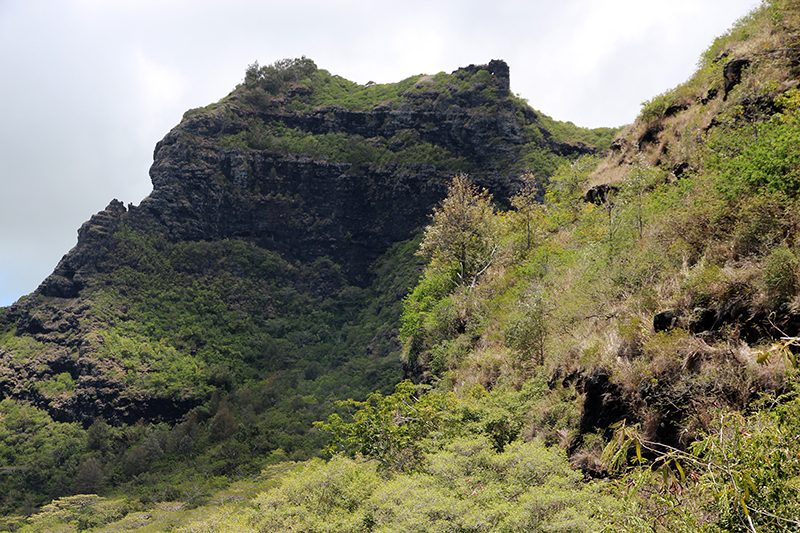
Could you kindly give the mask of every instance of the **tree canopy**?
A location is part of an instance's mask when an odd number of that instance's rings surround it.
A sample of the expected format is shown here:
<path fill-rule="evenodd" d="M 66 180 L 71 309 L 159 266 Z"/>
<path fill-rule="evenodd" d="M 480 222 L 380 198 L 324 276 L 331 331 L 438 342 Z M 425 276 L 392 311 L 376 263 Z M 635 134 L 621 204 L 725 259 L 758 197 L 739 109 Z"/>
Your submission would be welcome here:
<path fill-rule="evenodd" d="M 454 283 L 459 286 L 473 287 L 477 280 L 491 265 L 498 247 L 498 234 L 491 194 L 486 189 L 479 191 L 466 174 L 457 174 L 448 186 L 448 195 L 434 210 L 431 224 L 427 227 L 418 253 L 431 258 L 431 269 L 451 272 Z"/>

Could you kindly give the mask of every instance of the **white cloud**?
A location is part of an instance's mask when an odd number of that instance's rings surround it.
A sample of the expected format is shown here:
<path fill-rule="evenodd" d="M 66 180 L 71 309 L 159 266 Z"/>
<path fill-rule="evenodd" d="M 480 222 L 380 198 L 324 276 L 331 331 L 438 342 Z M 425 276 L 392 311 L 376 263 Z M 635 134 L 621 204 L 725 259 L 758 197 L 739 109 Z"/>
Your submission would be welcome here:
<path fill-rule="evenodd" d="M 162 117 L 168 112 L 173 111 L 182 103 L 185 98 L 189 81 L 186 76 L 176 69 L 156 62 L 148 58 L 140 48 L 135 53 L 135 77 L 138 86 L 137 97 L 137 106 L 141 113 L 140 124 L 142 135 L 146 136 L 153 131 L 153 127 L 162 123 Z"/>

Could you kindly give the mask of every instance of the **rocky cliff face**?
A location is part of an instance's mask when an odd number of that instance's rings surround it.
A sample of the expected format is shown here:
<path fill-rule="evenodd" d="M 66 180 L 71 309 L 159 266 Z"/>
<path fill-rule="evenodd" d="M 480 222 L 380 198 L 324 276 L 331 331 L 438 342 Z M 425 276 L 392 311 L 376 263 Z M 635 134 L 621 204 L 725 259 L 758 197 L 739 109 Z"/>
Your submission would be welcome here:
<path fill-rule="evenodd" d="M 447 181 L 457 172 L 467 172 L 502 203 L 519 187 L 520 160 L 533 149 L 556 159 L 588 152 L 589 148 L 556 141 L 539 123 L 539 115 L 511 95 L 508 66 L 500 60 L 484 65 L 472 65 L 449 74 L 414 78 L 400 88 L 344 86 L 340 94 L 360 92 L 366 96 L 356 103 L 324 95 L 345 82 L 313 67 L 301 77 L 280 70 L 281 84 L 265 83 L 266 74 L 257 72 L 220 103 L 187 113 L 182 121 L 157 144 L 150 173 L 154 191 L 137 206 L 125 206 L 116 200 L 81 227 L 78 242 L 29 300 L 19 302 L 0 315 L 1 324 L 18 338 L 31 337 L 38 343 L 35 356 L 27 358 L 12 343 L 0 348 L 0 396 L 32 401 L 64 420 L 88 420 L 101 414 L 111 419 L 133 420 L 141 416 L 175 418 L 191 404 L 168 398 L 156 399 L 139 391 L 128 391 L 113 375 L 114 362 L 99 362 L 92 356 L 103 339 L 92 338 L 98 319 L 84 319 L 99 275 L 116 270 L 117 233 L 123 227 L 145 234 L 164 235 L 169 242 L 239 240 L 277 253 L 289 263 L 309 263 L 324 256 L 332 260 L 352 286 L 366 287 L 372 279 L 370 267 L 392 244 L 407 239 L 425 224 L 432 207 L 445 195 Z M 75 383 L 74 391 L 55 399 L 39 393 L 33 382 L 67 372 Z"/>
<path fill-rule="evenodd" d="M 292 102 L 307 100 L 317 89 L 296 83 L 264 102 L 252 103 L 255 97 L 242 86 L 212 109 L 190 114 L 156 146 L 150 173 L 154 191 L 138 206 L 128 211 L 117 201 L 91 219 L 79 233 L 79 243 L 37 291 L 46 296 L 75 297 L 84 286 L 83 274 L 97 267 L 102 237 L 111 234 L 120 220 L 138 229 L 161 232 L 173 240 L 243 239 L 278 252 L 290 260 L 307 261 L 325 255 L 342 265 L 350 280 L 364 284 L 368 266 L 393 243 L 408 238 L 412 232 L 425 224 L 432 207 L 444 196 L 447 181 L 458 171 L 465 171 L 503 202 L 518 189 L 520 169 L 513 167 L 524 149 L 530 149 L 522 130 L 537 125 L 537 113 L 510 97 L 508 65 L 496 60 L 487 65 L 470 66 L 450 74 L 451 85 L 437 88 L 432 77 L 423 77 L 394 101 L 377 101 L 370 110 L 352 110 L 330 104 L 295 112 Z M 258 140 L 258 136 L 278 140 L 282 131 L 289 131 L 292 137 L 348 140 L 344 150 L 336 145 L 304 152 Z M 592 151 L 588 148 L 555 141 L 542 129 L 544 135 L 537 147 L 565 157 Z M 420 147 L 441 156 L 438 166 Z M 467 79 L 466 89 L 454 88 L 455 81 Z M 246 139 L 243 144 L 231 148 L 231 138 Z M 371 159 L 378 152 L 383 160 Z"/>

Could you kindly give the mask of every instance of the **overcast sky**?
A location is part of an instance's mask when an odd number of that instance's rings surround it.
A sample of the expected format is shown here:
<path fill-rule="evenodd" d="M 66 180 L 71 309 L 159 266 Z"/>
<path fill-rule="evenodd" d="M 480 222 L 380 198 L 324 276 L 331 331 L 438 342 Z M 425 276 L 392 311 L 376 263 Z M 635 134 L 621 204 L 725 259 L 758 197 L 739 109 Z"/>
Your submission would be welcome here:
<path fill-rule="evenodd" d="M 8 305 L 34 290 L 76 242 L 78 227 L 115 198 L 136 205 L 152 190 L 148 175 L 154 144 L 179 122 L 185 110 L 214 102 L 226 96 L 242 79 L 247 65 L 257 60 L 262 64 L 305 55 L 330 72 L 356 82 L 390 83 L 418 74 L 433 74 L 503 58 L 511 68 L 511 90 L 551 117 L 586 127 L 617 126 L 632 122 L 644 101 L 684 81 L 693 72 L 700 53 L 758 3 L 754 0 L 405 0 L 401 1 L 327 0 L 0 0 L 0 305 Z"/>

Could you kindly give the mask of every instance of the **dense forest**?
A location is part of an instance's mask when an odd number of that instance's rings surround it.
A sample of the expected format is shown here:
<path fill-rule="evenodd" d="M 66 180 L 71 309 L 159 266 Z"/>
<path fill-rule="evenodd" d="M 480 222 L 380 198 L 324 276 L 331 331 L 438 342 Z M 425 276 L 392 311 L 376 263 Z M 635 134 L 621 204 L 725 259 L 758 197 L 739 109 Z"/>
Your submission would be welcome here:
<path fill-rule="evenodd" d="M 770 0 L 710 44 L 689 81 L 644 103 L 638 120 L 622 129 L 582 129 L 544 116 L 508 90 L 508 67 L 499 61 L 386 85 L 358 85 L 329 74 L 305 58 L 247 67 L 243 83 L 217 104 L 190 111 L 156 148 L 153 194 L 139 206 L 112 205 L 81 227 L 79 243 L 35 293 L 0 311 L 0 530 L 25 532 L 64 531 L 312 531 L 419 532 L 540 531 L 774 532 L 800 530 L 800 406 L 797 389 L 800 318 L 800 254 L 798 238 L 800 181 L 800 4 L 789 0 Z"/>

